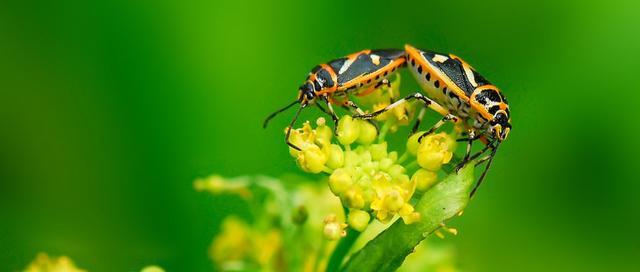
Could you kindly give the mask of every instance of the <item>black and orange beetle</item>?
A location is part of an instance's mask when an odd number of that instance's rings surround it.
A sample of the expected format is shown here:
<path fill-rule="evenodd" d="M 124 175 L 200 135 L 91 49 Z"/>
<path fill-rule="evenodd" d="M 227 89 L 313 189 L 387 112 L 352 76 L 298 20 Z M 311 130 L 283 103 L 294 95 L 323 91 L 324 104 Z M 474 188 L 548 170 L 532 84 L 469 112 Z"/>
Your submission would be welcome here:
<path fill-rule="evenodd" d="M 315 103 L 323 112 L 330 114 L 335 123 L 338 119 L 332 105 L 336 104 L 353 108 L 359 113 L 364 113 L 349 98 L 349 94 L 366 95 L 384 84 L 389 84 L 388 77 L 398 69 L 405 64 L 405 54 L 404 50 L 388 49 L 379 50 L 364 50 L 317 66 L 311 70 L 304 84 L 299 87 L 297 100 L 269 115 L 264 122 L 263 127 L 266 127 L 269 121 L 278 114 L 297 104 L 300 106 L 290 124 L 284 139 L 288 145 L 297 150 L 301 149 L 289 141 L 290 133 L 302 109 Z M 318 103 L 319 98 L 327 104 L 328 111 Z"/>
<path fill-rule="evenodd" d="M 478 164 L 486 162 L 487 164 L 477 183 L 471 192 L 472 197 L 485 176 L 500 144 L 506 139 L 511 129 L 511 124 L 509 106 L 504 96 L 497 87 L 493 85 L 462 59 L 452 54 L 443 54 L 427 50 L 421 50 L 409 45 L 405 45 L 406 58 L 407 66 L 426 93 L 426 96 L 418 92 L 411 94 L 381 110 L 368 114 L 357 114 L 353 117 L 359 118 L 370 119 L 407 101 L 414 100 L 420 100 L 428 107 L 443 115 L 443 119 L 436 123 L 433 127 L 423 134 L 419 139 L 433 132 L 448 121 L 460 123 L 468 128 L 468 138 L 460 140 L 467 141 L 466 155 L 457 167 L 458 171 L 466 163 L 478 157 L 488 150 L 491 150 L 490 154 L 479 160 Z M 480 139 L 487 145 L 483 150 L 471 156 L 470 154 L 473 141 Z M 424 113 L 423 108 L 414 127 L 415 132 Z M 474 122 L 470 126 L 468 121 Z"/>

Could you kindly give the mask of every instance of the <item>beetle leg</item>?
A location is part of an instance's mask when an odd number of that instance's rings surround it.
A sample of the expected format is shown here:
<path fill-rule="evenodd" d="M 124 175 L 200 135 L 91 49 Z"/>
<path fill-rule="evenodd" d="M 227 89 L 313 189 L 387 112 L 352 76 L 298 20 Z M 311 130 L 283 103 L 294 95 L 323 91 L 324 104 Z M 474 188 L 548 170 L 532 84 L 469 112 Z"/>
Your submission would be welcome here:
<path fill-rule="evenodd" d="M 359 114 L 365 114 L 353 101 L 349 100 L 345 103 L 345 107 L 355 110 L 356 113 Z"/>
<path fill-rule="evenodd" d="M 473 142 L 479 138 L 479 137 L 476 136 L 475 131 L 476 130 L 470 129 L 468 133 L 469 137 L 466 139 L 467 143 L 465 155 L 461 162 L 455 167 L 456 172 L 458 172 L 469 160 L 471 154 L 472 146 Z"/>
<path fill-rule="evenodd" d="M 425 136 L 433 132 L 441 126 L 447 121 L 451 121 L 455 123 L 461 122 L 460 118 L 449 113 L 449 111 L 434 101 L 426 97 L 422 94 L 417 92 L 395 102 L 389 105 L 382 109 L 372 113 L 366 114 L 362 114 L 354 115 L 353 118 L 371 119 L 400 105 L 409 101 L 414 100 L 418 100 L 424 103 L 424 105 L 437 112 L 444 116 L 442 120 L 437 123 L 427 132 L 420 136 L 419 141 Z"/>
<path fill-rule="evenodd" d="M 327 104 L 330 110 L 329 111 L 323 107 L 318 103 L 316 103 L 317 107 L 323 112 L 328 115 L 330 115 L 335 125 L 337 126 L 338 118 L 334 111 L 333 110 L 330 103 L 327 102 Z"/>
<path fill-rule="evenodd" d="M 333 120 L 334 124 L 334 134 L 336 133 L 338 125 L 339 118 L 337 116 L 334 110 L 332 105 L 337 101 L 332 98 L 333 97 L 323 96 L 323 98 L 327 104 L 329 114 L 330 114 Z"/>
<path fill-rule="evenodd" d="M 419 112 L 415 123 L 412 128 L 411 132 L 409 136 L 410 136 L 416 133 L 419 128 L 419 126 L 426 112 L 426 108 L 425 107 L 421 107 L 420 112 Z"/>
<path fill-rule="evenodd" d="M 290 135 L 293 128 L 301 111 L 308 105 L 304 103 L 302 103 L 298 110 L 296 112 L 294 116 L 287 129 L 287 131 L 285 137 L 285 143 L 296 150 L 301 151 L 301 149 L 290 141 Z"/>
<path fill-rule="evenodd" d="M 353 110 L 357 113 L 355 115 L 365 114 L 365 112 L 351 100 L 347 100 L 344 106 L 349 109 L 352 110 Z M 366 119 L 367 122 L 371 124 L 375 127 L 378 132 L 379 130 L 379 128 L 375 121 L 371 119 Z"/>
<path fill-rule="evenodd" d="M 459 122 L 459 118 L 451 114 L 447 114 L 427 131 L 422 134 L 418 139 L 418 142 L 421 142 L 423 138 L 434 132 L 444 124 L 448 121 L 451 121 L 455 123 Z"/>
<path fill-rule="evenodd" d="M 389 105 L 384 108 L 369 114 L 361 114 L 354 116 L 355 118 L 370 119 L 374 118 L 379 115 L 388 111 L 406 102 L 417 99 L 421 101 L 428 107 L 444 116 L 451 115 L 445 108 L 438 104 L 434 101 L 426 97 L 420 93 L 414 93 Z M 454 121 L 458 122 L 459 118 L 455 117 Z"/>

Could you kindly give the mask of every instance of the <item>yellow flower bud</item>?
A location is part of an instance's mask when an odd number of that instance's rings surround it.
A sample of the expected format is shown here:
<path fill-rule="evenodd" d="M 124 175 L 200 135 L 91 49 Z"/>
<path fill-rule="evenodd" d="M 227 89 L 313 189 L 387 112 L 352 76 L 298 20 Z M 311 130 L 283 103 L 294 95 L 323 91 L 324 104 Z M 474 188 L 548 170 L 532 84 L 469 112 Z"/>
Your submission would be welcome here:
<path fill-rule="evenodd" d="M 355 120 L 359 123 L 360 127 L 359 135 L 357 140 L 359 144 L 367 145 L 371 144 L 376 139 L 377 135 L 377 129 L 370 123 L 366 121 L 362 120 Z"/>
<path fill-rule="evenodd" d="M 325 153 L 316 145 L 310 145 L 305 147 L 302 151 L 298 153 L 297 162 L 301 169 L 307 172 L 312 173 L 320 173 L 324 169 L 324 165 L 327 161 L 327 157 Z"/>
<path fill-rule="evenodd" d="M 325 238 L 326 238 L 330 240 L 337 240 L 341 238 L 342 237 L 346 236 L 346 232 L 345 227 L 346 229 L 347 225 L 343 223 L 339 223 L 335 215 L 331 214 L 325 218 L 324 223 L 325 223 L 323 231 Z"/>
<path fill-rule="evenodd" d="M 375 191 L 368 186 L 368 187 L 363 189 L 362 195 L 365 202 L 365 210 L 369 210 L 369 207 L 374 199 L 376 194 L 375 195 Z"/>
<path fill-rule="evenodd" d="M 414 207 L 408 204 L 404 204 L 402 208 L 400 209 L 399 213 L 403 220 L 405 224 L 411 224 L 417 222 L 420 218 L 420 214 L 416 212 L 414 212 Z"/>
<path fill-rule="evenodd" d="M 360 131 L 360 124 L 350 116 L 348 115 L 343 117 L 338 121 L 337 138 L 342 145 L 348 145 L 354 142 L 358 139 Z"/>
<path fill-rule="evenodd" d="M 160 267 L 155 265 L 150 265 L 152 266 L 147 266 L 143 268 L 142 268 L 141 272 L 165 272 L 165 270 Z M 72 269 L 71 269 L 68 271 L 76 271 Z M 85 271 L 83 270 L 77 270 L 80 271 Z M 66 268 L 65 271 L 67 271 Z"/>
<path fill-rule="evenodd" d="M 401 105 L 391 110 L 391 111 L 393 115 L 397 121 L 398 124 L 404 125 L 408 124 L 409 120 L 409 118 L 408 113 L 411 109 L 408 103 L 405 103 Z"/>
<path fill-rule="evenodd" d="M 418 149 L 420 143 L 418 141 L 419 137 L 424 133 L 422 132 L 417 132 L 410 136 L 407 142 L 407 149 L 412 155 L 416 156 Z"/>
<path fill-rule="evenodd" d="M 387 223 L 393 218 L 391 214 L 387 211 L 385 210 L 381 210 L 376 212 L 376 217 L 379 221 L 383 223 Z"/>
<path fill-rule="evenodd" d="M 370 220 L 370 216 L 369 213 L 358 209 L 351 209 L 348 216 L 348 224 L 354 229 L 361 232 L 365 230 L 368 225 Z"/>
<path fill-rule="evenodd" d="M 329 179 L 329 186 L 331 190 L 334 194 L 339 196 L 345 192 L 353 183 L 351 175 L 346 170 L 342 168 L 337 168 L 339 169 L 334 170 Z"/>
<path fill-rule="evenodd" d="M 421 191 L 425 191 L 432 187 L 437 181 L 437 174 L 438 173 L 423 169 L 418 169 L 411 178 L 412 182 L 415 182 L 418 190 Z"/>
<path fill-rule="evenodd" d="M 390 211 L 396 211 L 401 210 L 399 209 L 403 207 L 405 201 L 401 195 L 397 190 L 391 190 L 385 197 L 384 204 L 383 204 L 386 209 Z"/>
<path fill-rule="evenodd" d="M 405 169 L 401 165 L 395 164 L 389 168 L 387 172 L 393 177 L 398 177 L 404 174 L 405 173 Z"/>
<path fill-rule="evenodd" d="M 381 158 L 379 165 L 379 169 L 383 171 L 387 171 L 394 163 L 391 159 L 387 158 L 383 158 L 382 160 Z"/>
<path fill-rule="evenodd" d="M 387 157 L 387 142 L 384 142 L 380 144 L 373 144 L 369 146 L 369 151 L 373 160 L 377 161 Z"/>
<path fill-rule="evenodd" d="M 447 163 L 451 160 L 453 153 L 449 149 L 450 145 L 449 136 L 444 133 L 441 133 L 433 135 L 429 135 L 425 137 L 418 147 L 417 158 L 418 163 L 421 167 L 431 171 L 436 171 L 441 168 L 442 164 Z"/>
<path fill-rule="evenodd" d="M 359 164 L 360 162 L 360 157 L 356 152 L 352 151 L 345 151 L 344 154 L 345 158 L 344 159 L 344 166 L 347 167 L 351 167 Z"/>
<path fill-rule="evenodd" d="M 372 161 L 372 157 L 370 152 L 367 150 L 362 150 L 360 154 L 359 152 L 360 162 L 361 164 L 370 162 Z"/>
<path fill-rule="evenodd" d="M 326 144 L 330 143 L 333 135 L 333 133 L 332 129 L 325 124 L 326 122 L 324 118 L 321 117 L 316 120 L 317 127 L 315 130 L 316 136 L 316 140 L 321 143 Z"/>
<path fill-rule="evenodd" d="M 350 189 L 346 191 L 344 195 L 344 199 L 346 200 L 346 206 L 350 208 L 356 209 L 360 209 L 364 208 L 365 202 L 363 196 L 358 190 L 354 189 Z"/>
<path fill-rule="evenodd" d="M 398 160 L 398 153 L 395 151 L 391 151 L 393 152 L 388 152 L 387 158 L 391 159 L 394 163 L 395 162 Z"/>
<path fill-rule="evenodd" d="M 344 153 L 341 147 L 337 145 L 333 144 L 329 146 L 328 146 L 327 150 L 328 152 L 327 156 L 328 158 L 326 164 L 329 168 L 334 169 L 341 168 L 344 164 Z"/>

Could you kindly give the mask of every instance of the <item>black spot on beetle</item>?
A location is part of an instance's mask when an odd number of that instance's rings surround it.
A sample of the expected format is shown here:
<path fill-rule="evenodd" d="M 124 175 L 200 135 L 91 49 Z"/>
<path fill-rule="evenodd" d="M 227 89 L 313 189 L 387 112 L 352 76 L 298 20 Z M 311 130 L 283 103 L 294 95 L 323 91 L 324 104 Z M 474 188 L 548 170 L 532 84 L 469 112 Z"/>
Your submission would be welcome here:
<path fill-rule="evenodd" d="M 430 73 L 428 71 L 425 76 L 425 79 L 428 81 L 430 81 L 431 77 Z"/>
<path fill-rule="evenodd" d="M 383 76 L 387 76 L 388 75 L 388 71 L 385 71 L 383 75 Z"/>
<path fill-rule="evenodd" d="M 414 66 L 415 66 L 415 59 L 411 59 L 411 65 Z"/>
<path fill-rule="evenodd" d="M 329 72 L 325 69 L 320 69 L 317 74 L 317 78 L 323 82 L 324 87 L 330 87 L 334 86 L 334 82 Z"/>
<path fill-rule="evenodd" d="M 487 90 L 483 90 L 476 96 L 476 100 L 482 104 L 487 104 L 488 101 L 496 102 L 497 103 L 501 102 L 501 98 L 497 91 L 492 89 L 485 89 Z"/>
<path fill-rule="evenodd" d="M 500 109 L 500 106 L 498 105 L 493 105 L 495 106 L 491 106 L 488 111 L 489 111 L 489 113 L 493 115 L 494 114 Z"/>
<path fill-rule="evenodd" d="M 438 80 L 437 79 L 434 83 L 434 86 L 437 88 L 439 88 L 440 84 Z"/>
<path fill-rule="evenodd" d="M 419 74 L 423 74 L 422 73 L 423 70 L 421 65 L 419 65 L 417 70 Z"/>
<path fill-rule="evenodd" d="M 448 96 L 452 98 L 457 98 L 456 94 L 452 93 L 454 92 L 450 92 L 449 91 Z"/>
<path fill-rule="evenodd" d="M 313 82 L 315 90 L 318 91 L 322 89 L 322 85 L 321 87 L 319 83 L 317 80 Z"/>

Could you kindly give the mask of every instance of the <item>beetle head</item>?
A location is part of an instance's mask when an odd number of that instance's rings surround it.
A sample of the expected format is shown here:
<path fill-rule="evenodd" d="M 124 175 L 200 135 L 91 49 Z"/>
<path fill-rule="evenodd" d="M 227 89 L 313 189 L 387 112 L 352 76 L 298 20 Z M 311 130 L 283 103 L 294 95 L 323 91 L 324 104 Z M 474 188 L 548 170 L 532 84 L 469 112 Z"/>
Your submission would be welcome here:
<path fill-rule="evenodd" d="M 504 110 L 499 110 L 494 114 L 493 118 L 490 122 L 490 127 L 489 129 L 491 134 L 501 142 L 507 138 L 512 126 L 511 126 L 509 117 Z"/>
<path fill-rule="evenodd" d="M 303 104 L 309 104 L 315 101 L 316 97 L 317 97 L 315 91 L 314 86 L 309 80 L 299 87 L 299 96 L 298 100 Z"/>

